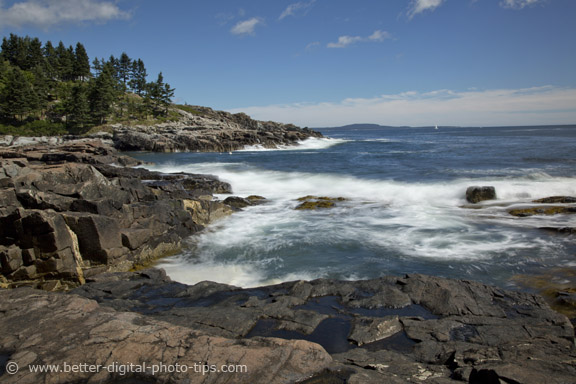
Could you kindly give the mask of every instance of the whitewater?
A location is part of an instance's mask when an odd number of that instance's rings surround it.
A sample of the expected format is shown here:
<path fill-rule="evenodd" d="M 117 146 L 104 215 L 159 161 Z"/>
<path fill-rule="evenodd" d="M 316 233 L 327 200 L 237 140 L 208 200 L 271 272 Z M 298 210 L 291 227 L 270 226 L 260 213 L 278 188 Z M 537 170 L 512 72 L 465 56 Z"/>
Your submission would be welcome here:
<path fill-rule="evenodd" d="M 268 200 L 265 204 L 249 207 L 213 224 L 204 231 L 189 238 L 182 253 L 162 260 L 159 265 L 174 280 L 190 284 L 208 280 L 245 287 L 249 287 L 300 279 L 328 278 L 361 279 L 410 273 L 424 273 L 446 277 L 472 279 L 505 287 L 513 287 L 517 276 L 538 273 L 557 266 L 576 266 L 576 248 L 573 237 L 539 229 L 543 227 L 575 227 L 575 215 L 515 217 L 507 213 L 509 209 L 530 205 L 532 200 L 552 196 L 576 196 L 576 126 L 553 127 L 453 128 L 384 128 L 324 129 L 324 139 L 310 139 L 294 147 L 271 149 L 252 147 L 231 153 L 138 153 L 130 155 L 155 163 L 149 169 L 164 172 L 184 172 L 212 174 L 231 184 L 236 196 L 262 195 Z M 498 200 L 482 202 L 481 209 L 471 209 L 465 199 L 466 188 L 473 185 L 490 185 L 496 188 Z M 333 208 L 310 211 L 295 210 L 299 198 L 308 195 L 346 198 Z"/>

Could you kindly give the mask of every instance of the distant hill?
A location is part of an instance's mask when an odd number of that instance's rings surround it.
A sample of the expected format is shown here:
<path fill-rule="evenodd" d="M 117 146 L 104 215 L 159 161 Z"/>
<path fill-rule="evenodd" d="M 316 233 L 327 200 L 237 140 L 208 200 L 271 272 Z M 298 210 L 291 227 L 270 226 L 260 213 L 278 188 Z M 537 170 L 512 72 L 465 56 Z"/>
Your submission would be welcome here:
<path fill-rule="evenodd" d="M 349 125 L 342 126 L 336 127 L 330 127 L 314 128 L 315 130 L 330 129 L 346 129 L 350 130 L 361 129 L 365 130 L 370 129 L 389 129 L 406 128 L 410 128 L 406 126 L 404 127 L 384 126 L 376 124 L 351 124 Z"/>

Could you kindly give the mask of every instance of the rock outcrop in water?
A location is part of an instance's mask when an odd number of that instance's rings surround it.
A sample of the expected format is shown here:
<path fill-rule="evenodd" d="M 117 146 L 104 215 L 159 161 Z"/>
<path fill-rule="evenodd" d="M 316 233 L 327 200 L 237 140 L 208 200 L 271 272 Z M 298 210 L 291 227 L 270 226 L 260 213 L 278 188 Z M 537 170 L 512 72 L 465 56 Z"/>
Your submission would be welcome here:
<path fill-rule="evenodd" d="M 0 283 L 4 286 L 32 285 L 51 290 L 82 284 L 87 276 L 110 270 L 127 270 L 137 265 L 144 264 L 163 254 L 179 249 L 182 239 L 200 230 L 209 222 L 231 212 L 231 208 L 212 199 L 212 193 L 231 193 L 231 187 L 214 176 L 187 174 L 163 174 L 142 169 L 118 166 L 138 164 L 136 160 L 118 154 L 116 150 L 98 141 L 81 141 L 52 146 L 29 146 L 0 150 L 0 233 Z"/>
<path fill-rule="evenodd" d="M 207 152 L 227 152 L 242 149 L 246 146 L 260 146 L 266 148 L 274 148 L 285 145 L 293 145 L 300 141 L 313 137 L 323 137 L 320 133 L 306 128 L 302 129 L 290 124 L 257 121 L 242 113 L 236 114 L 218 111 L 203 107 L 194 107 L 198 112 L 192 113 L 179 110 L 181 117 L 178 122 L 159 124 L 152 126 L 115 126 L 113 139 L 115 147 L 121 150 L 136 150 L 160 152 L 194 151 Z"/>
<path fill-rule="evenodd" d="M 571 383 L 576 376 L 574 330 L 567 318 L 551 310 L 539 296 L 502 290 L 477 283 L 417 275 L 351 282 L 330 280 L 298 281 L 274 286 L 246 289 L 208 282 L 190 286 L 172 282 L 158 269 L 137 273 L 102 274 L 68 294 L 46 293 L 24 289 L 0 291 L 0 329 L 0 349 L 6 361 L 17 363 L 22 370 L 15 375 L 1 377 L 7 383 L 55 382 L 56 375 L 29 373 L 27 366 L 37 364 L 81 363 L 106 366 L 115 363 L 189 365 L 198 362 L 214 365 L 245 364 L 249 374 L 212 373 L 207 375 L 175 372 L 128 374 L 121 377 L 105 371 L 93 376 L 80 373 L 62 374 L 60 382 L 85 382 L 90 377 L 107 383 L 119 378 L 150 383 L 202 383 L 223 382 L 246 383 L 436 383 Z"/>
<path fill-rule="evenodd" d="M 466 189 L 466 200 L 469 202 L 474 204 L 483 201 L 496 199 L 496 192 L 494 187 L 490 186 L 472 186 Z"/>

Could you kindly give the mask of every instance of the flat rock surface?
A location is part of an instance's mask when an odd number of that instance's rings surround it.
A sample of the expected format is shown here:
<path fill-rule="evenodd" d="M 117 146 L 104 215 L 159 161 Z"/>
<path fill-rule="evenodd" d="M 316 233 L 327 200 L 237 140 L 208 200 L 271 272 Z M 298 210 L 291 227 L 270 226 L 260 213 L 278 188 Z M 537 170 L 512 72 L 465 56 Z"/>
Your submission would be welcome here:
<path fill-rule="evenodd" d="M 233 339 L 212 335 L 132 312 L 118 312 L 100 305 L 95 301 L 75 295 L 66 295 L 24 288 L 0 291 L 0 356 L 7 360 L 0 381 L 6 384 L 73 383 L 290 383 L 306 378 L 329 365 L 333 359 L 319 345 L 301 340 L 287 340 L 267 338 Z M 33 372 L 39 367 L 50 367 L 59 373 L 47 373 Z"/>
<path fill-rule="evenodd" d="M 147 270 L 139 273 L 103 274 L 71 292 L 98 302 L 103 307 L 111 308 L 119 312 L 132 311 L 144 317 L 191 329 L 209 336 L 237 340 L 257 340 L 261 337 L 311 341 L 321 346 L 334 358 L 329 371 L 320 373 L 308 382 L 392 383 L 415 382 L 438 383 L 462 382 L 481 383 L 573 383 L 576 376 L 576 355 L 573 326 L 566 317 L 551 310 L 540 296 L 504 290 L 469 281 L 452 280 L 421 275 L 410 275 L 355 282 L 324 280 L 290 282 L 274 286 L 245 289 L 209 282 L 204 282 L 190 286 L 170 281 L 161 270 Z"/>

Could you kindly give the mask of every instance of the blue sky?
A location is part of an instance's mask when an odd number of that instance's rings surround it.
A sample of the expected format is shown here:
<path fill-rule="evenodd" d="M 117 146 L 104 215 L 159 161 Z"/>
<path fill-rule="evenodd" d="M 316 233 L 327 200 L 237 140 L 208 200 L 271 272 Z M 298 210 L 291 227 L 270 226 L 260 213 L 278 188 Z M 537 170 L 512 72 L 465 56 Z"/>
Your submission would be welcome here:
<path fill-rule="evenodd" d="M 576 124 L 576 0 L 570 0 L 231 0 L 196 1 L 108 0 L 0 0 L 0 29 L 3 36 L 14 33 L 67 44 L 83 43 L 91 58 L 126 53 L 145 62 L 152 81 L 161 70 L 166 81 L 176 88 L 175 101 L 237 112 L 243 111 L 258 119 L 279 121 L 312 127 L 333 126 L 354 123 L 376 123 L 386 125 L 462 125 L 466 126 L 564 124 Z"/>

